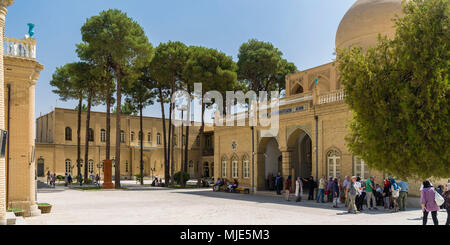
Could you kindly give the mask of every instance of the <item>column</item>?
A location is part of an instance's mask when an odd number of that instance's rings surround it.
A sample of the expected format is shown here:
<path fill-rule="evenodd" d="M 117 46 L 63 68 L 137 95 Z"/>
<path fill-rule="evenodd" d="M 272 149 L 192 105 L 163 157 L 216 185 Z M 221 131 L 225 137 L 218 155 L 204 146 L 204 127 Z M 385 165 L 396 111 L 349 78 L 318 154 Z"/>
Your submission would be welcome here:
<path fill-rule="evenodd" d="M 37 216 L 41 215 L 41 211 L 38 207 L 36 197 L 36 179 L 35 181 L 36 173 L 36 161 L 35 157 L 30 157 L 31 164 L 30 163 L 29 175 L 30 181 L 29 179 L 30 187 L 29 195 L 30 201 L 30 216 Z M 29 112 L 29 122 L 34 122 L 35 114 L 35 86 L 40 72 L 35 72 L 32 77 L 32 80 L 29 88 L 29 106 L 28 104 Z M 35 127 L 35 123 L 29 123 L 29 146 L 30 156 L 33 154 L 33 150 L 35 147 L 35 134 L 36 132 Z"/>
<path fill-rule="evenodd" d="M 292 174 L 292 152 L 290 151 L 283 151 L 282 154 L 282 174 L 281 172 L 284 181 L 287 180 L 288 176 Z"/>
<path fill-rule="evenodd" d="M 14 3 L 14 0 L 0 0 L 0 129 L 5 130 L 5 118 L 4 111 L 5 113 L 4 102 L 4 64 L 3 60 L 4 48 L 4 43 L 3 36 L 4 38 L 5 21 L 7 12 L 7 8 Z M 0 225 L 6 225 L 6 207 L 7 209 L 6 200 L 6 171 L 5 160 L 3 157 L 0 161 Z"/>

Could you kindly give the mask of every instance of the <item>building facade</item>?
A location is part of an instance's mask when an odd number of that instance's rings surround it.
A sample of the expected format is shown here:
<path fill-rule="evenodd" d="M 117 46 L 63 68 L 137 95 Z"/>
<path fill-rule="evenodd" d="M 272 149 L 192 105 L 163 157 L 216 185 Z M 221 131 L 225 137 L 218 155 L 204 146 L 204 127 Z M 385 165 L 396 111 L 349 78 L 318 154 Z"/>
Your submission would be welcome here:
<path fill-rule="evenodd" d="M 77 156 L 77 110 L 55 108 L 55 110 L 45 115 L 39 117 L 36 121 L 36 162 L 38 178 L 45 179 L 48 171 L 64 176 L 68 172 L 74 176 L 78 175 L 76 164 Z M 91 118 L 89 138 L 89 159 L 83 159 L 85 155 L 85 130 L 86 112 L 82 111 L 81 150 L 82 174 L 86 163 L 90 173 L 103 175 L 101 165 L 106 156 L 106 113 L 100 112 L 91 112 Z M 155 177 L 164 178 L 164 155 L 163 128 L 161 118 L 143 117 L 143 141 L 144 151 L 143 155 L 144 169 L 144 177 Z M 140 125 L 138 116 L 121 115 L 122 132 L 120 136 L 121 140 L 121 179 L 134 179 L 136 174 L 140 174 L 140 141 L 139 137 Z M 187 145 L 189 150 L 188 157 L 188 165 L 186 170 L 192 178 L 201 177 L 212 177 L 211 173 L 213 173 L 212 164 L 208 164 L 214 153 L 212 146 L 211 132 L 205 129 L 204 140 L 200 140 L 199 127 L 190 127 Z M 181 145 L 186 146 L 186 136 L 181 131 L 181 127 L 175 127 L 174 142 L 174 162 L 175 172 L 181 171 L 181 162 L 185 160 L 181 150 Z M 115 147 L 116 137 L 115 130 L 111 130 L 111 157 L 115 157 Z M 115 114 L 111 114 L 111 129 L 115 129 Z M 170 120 L 166 120 L 166 131 L 170 124 Z"/>

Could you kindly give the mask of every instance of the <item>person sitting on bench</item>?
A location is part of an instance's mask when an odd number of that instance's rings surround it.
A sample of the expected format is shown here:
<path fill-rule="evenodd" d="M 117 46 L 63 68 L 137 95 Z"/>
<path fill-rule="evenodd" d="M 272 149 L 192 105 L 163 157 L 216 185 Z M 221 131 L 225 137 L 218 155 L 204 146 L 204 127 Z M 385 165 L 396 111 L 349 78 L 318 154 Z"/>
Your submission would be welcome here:
<path fill-rule="evenodd" d="M 233 184 L 228 186 L 228 188 L 229 192 L 233 192 L 237 187 L 238 189 L 238 183 L 236 179 L 235 178 Z"/>

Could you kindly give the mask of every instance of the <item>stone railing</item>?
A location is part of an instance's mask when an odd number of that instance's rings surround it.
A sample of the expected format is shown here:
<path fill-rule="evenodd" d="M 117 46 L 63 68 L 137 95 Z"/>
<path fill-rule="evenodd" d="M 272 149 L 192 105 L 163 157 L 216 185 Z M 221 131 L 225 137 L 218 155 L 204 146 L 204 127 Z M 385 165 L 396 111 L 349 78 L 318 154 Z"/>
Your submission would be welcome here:
<path fill-rule="evenodd" d="M 344 90 L 336 90 L 338 91 L 333 91 L 329 93 L 323 95 L 319 95 L 319 105 L 324 104 L 338 102 L 344 101 L 345 97 L 345 93 Z"/>
<path fill-rule="evenodd" d="M 4 40 L 4 53 L 5 55 L 21 57 L 31 59 L 36 59 L 36 40 L 33 38 L 19 39 L 7 37 L 5 37 Z"/>

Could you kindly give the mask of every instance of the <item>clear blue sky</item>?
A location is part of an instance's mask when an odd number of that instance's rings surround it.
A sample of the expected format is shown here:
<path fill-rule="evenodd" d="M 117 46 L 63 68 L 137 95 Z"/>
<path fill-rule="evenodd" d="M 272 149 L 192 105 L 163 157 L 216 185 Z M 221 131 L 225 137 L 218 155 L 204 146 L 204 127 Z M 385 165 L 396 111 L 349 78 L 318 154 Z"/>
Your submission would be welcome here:
<path fill-rule="evenodd" d="M 55 68 L 69 62 L 77 61 L 74 45 L 81 42 L 80 28 L 87 18 L 109 8 L 116 8 L 124 11 L 142 26 L 154 46 L 170 40 L 183 42 L 189 45 L 200 45 L 217 49 L 236 58 L 240 45 L 252 38 L 271 42 L 284 53 L 284 57 L 295 64 L 300 71 L 332 61 L 333 57 L 336 30 L 342 17 L 356 0 L 38 0 L 17 0 L 8 10 L 6 29 L 6 36 L 23 38 L 27 31 L 27 23 L 35 23 L 38 61 L 46 67 L 42 72 L 36 88 L 36 116 L 50 112 L 54 107 L 75 108 L 76 102 L 61 102 L 52 92 L 49 83 Z M 145 111 L 145 116 L 161 116 L 159 106 L 155 105 Z M 97 107 L 96 110 L 103 110 L 103 107 Z"/>

